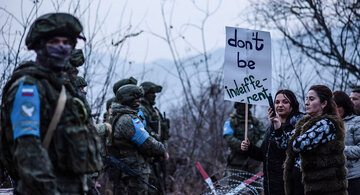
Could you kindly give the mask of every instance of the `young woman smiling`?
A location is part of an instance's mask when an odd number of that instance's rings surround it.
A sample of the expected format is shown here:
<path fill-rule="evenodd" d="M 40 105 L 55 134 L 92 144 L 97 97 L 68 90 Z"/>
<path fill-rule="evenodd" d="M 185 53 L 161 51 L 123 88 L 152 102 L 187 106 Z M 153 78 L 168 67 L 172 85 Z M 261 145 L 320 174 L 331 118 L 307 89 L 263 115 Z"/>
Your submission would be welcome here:
<path fill-rule="evenodd" d="M 272 124 L 267 129 L 261 147 L 254 146 L 256 145 L 251 143 L 247 140 L 242 142 L 241 147 L 242 151 L 247 151 L 247 153 L 250 157 L 263 162 L 264 182 L 264 194 L 267 195 L 275 194 L 278 195 L 285 195 L 284 186 L 284 182 L 282 177 L 283 171 L 283 164 L 286 156 L 285 153 L 285 149 L 278 148 L 274 138 L 275 134 L 274 129 Z M 291 130 L 295 128 L 296 121 L 300 119 L 303 115 L 299 111 L 299 104 L 293 92 L 289 90 L 284 89 L 277 92 L 275 96 L 275 100 L 274 104 L 277 115 L 278 114 L 282 127 L 286 132 Z"/>
<path fill-rule="evenodd" d="M 287 148 L 286 155 L 286 159 L 284 165 L 284 172 L 285 192 L 287 195 L 300 194 L 315 194 L 319 195 L 326 194 L 347 194 L 347 186 L 345 162 L 344 149 L 345 145 L 344 142 L 345 132 L 343 123 L 337 111 L 335 103 L 332 96 L 332 91 L 327 87 L 323 85 L 313 85 L 310 89 L 307 94 L 305 106 L 307 115 L 297 122 L 295 129 L 291 132 L 287 132 L 282 129 L 280 119 L 276 117 L 271 118 L 276 129 L 275 138 L 280 148 Z M 299 173 L 302 179 L 304 193 L 299 193 L 302 189 L 301 184 L 297 183 Z"/>

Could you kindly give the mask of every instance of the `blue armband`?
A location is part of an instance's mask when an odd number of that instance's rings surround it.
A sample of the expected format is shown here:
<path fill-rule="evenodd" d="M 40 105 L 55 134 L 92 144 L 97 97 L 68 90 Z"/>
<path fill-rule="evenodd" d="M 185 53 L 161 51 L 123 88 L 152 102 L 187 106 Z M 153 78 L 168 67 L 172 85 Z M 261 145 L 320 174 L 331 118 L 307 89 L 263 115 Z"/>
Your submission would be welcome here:
<path fill-rule="evenodd" d="M 10 116 L 13 130 L 13 136 L 15 141 L 19 137 L 26 135 L 33 135 L 40 138 L 40 130 L 39 126 L 40 122 L 40 100 L 38 91 L 36 85 L 25 85 L 21 82 L 15 95 L 15 98 Z"/>
<path fill-rule="evenodd" d="M 223 136 L 228 135 L 234 135 L 234 131 L 230 124 L 230 120 L 226 120 L 228 121 L 225 121 L 223 128 Z"/>
<path fill-rule="evenodd" d="M 140 116 L 144 119 L 143 124 L 145 127 L 146 125 L 146 120 L 143 112 L 140 107 L 139 110 L 137 114 L 137 116 Z"/>
<path fill-rule="evenodd" d="M 131 140 L 134 143 L 139 147 L 140 146 L 150 137 L 149 133 L 145 130 L 143 123 L 137 118 L 133 119 L 132 120 L 135 130 L 135 133 Z"/>

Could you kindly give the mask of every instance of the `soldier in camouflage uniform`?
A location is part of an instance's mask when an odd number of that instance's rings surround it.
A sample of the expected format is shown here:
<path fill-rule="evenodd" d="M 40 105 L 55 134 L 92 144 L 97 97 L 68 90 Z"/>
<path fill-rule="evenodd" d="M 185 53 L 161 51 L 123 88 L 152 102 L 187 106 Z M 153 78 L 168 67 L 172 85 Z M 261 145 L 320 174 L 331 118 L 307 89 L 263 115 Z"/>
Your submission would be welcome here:
<path fill-rule="evenodd" d="M 111 141 L 111 145 L 109 148 L 109 154 L 122 161 L 133 169 L 140 173 L 143 178 L 148 181 L 150 170 L 150 164 L 145 160 L 149 157 L 164 158 L 168 158 L 168 155 L 163 144 L 157 141 L 145 130 L 144 126 L 137 115 L 140 103 L 140 99 L 143 95 L 143 90 L 139 87 L 132 84 L 128 84 L 119 88 L 116 95 L 116 100 L 111 106 L 113 118 L 113 124 L 112 122 L 113 131 Z M 123 172 L 117 173 L 114 171 L 113 181 L 117 179 L 121 181 L 115 181 L 115 194 L 148 194 L 148 186 L 145 184 L 138 181 L 136 177 L 128 175 Z"/>
<path fill-rule="evenodd" d="M 73 49 L 70 57 L 69 62 L 70 66 L 68 68 L 67 72 L 68 72 L 70 77 L 70 81 L 74 81 L 79 73 L 78 68 L 84 64 L 85 60 L 83 53 L 81 49 Z"/>
<path fill-rule="evenodd" d="M 228 163 L 227 167 L 230 169 L 235 169 L 247 171 L 255 174 L 261 170 L 261 162 L 252 159 L 245 154 L 241 149 L 241 144 L 244 139 L 245 129 L 245 104 L 237 102 L 234 104 L 235 112 L 231 114 L 229 119 L 225 121 L 223 132 L 223 136 L 227 144 L 231 148 L 231 153 L 228 158 Z M 248 125 L 248 138 L 251 143 L 256 143 L 257 146 L 260 146 L 264 136 L 265 130 L 260 122 L 254 117 L 253 118 L 249 109 Z M 252 106 L 249 104 L 249 108 Z"/>
<path fill-rule="evenodd" d="M 101 141 L 101 153 L 103 157 L 106 156 L 106 142 L 107 138 L 111 133 L 112 129 L 110 123 L 106 122 L 97 124 L 96 125 L 94 121 L 91 117 L 91 124 L 95 127 L 99 137 L 100 137 Z M 84 101 L 86 106 L 89 110 L 89 113 L 91 113 L 90 107 L 88 104 L 86 96 L 87 92 L 85 90 L 86 85 L 87 87 L 87 83 L 83 77 L 77 76 L 75 80 L 75 86 L 77 87 L 79 95 L 81 96 L 83 101 Z"/>
<path fill-rule="evenodd" d="M 117 98 L 113 97 L 109 99 L 106 102 L 106 111 L 103 116 L 103 122 L 107 122 L 111 124 L 110 118 L 111 114 L 111 105 L 115 100 Z"/>
<path fill-rule="evenodd" d="M 87 83 L 83 77 L 77 76 L 75 81 L 75 85 L 81 94 L 85 97 L 87 93 L 85 90 L 85 87 L 87 87 Z"/>
<path fill-rule="evenodd" d="M 146 129 L 150 134 L 150 135 L 154 137 L 161 142 L 166 146 L 166 142 L 169 138 L 169 120 L 163 117 L 159 109 L 154 106 L 155 104 L 156 93 L 160 93 L 162 90 L 162 86 L 155 84 L 151 82 L 144 82 L 140 85 L 144 90 L 145 94 L 141 101 L 141 105 L 137 116 L 144 118 L 144 124 Z M 150 181 L 154 183 L 159 189 L 162 189 L 161 193 L 165 194 L 165 178 L 166 170 L 165 162 L 156 162 L 154 161 L 151 163 L 152 167 L 152 172 L 150 176 Z M 151 194 L 160 194 L 160 192 L 151 191 Z"/>
<path fill-rule="evenodd" d="M 41 16 L 32 24 L 26 38 L 26 44 L 29 50 L 35 50 L 37 56 L 35 62 L 24 62 L 15 69 L 11 78 L 4 87 L 3 92 L 1 110 L 0 159 L 16 182 L 16 193 L 21 194 L 85 194 L 88 190 L 86 174 L 100 170 L 102 166 L 100 151 L 100 141 L 93 128 L 88 128 L 89 121 L 87 111 L 74 86 L 64 80 L 67 76 L 66 69 L 71 52 L 75 46 L 82 30 L 82 26 L 77 18 L 69 14 L 63 13 L 54 13 Z"/>
<path fill-rule="evenodd" d="M 116 93 L 118 89 L 122 86 L 126 85 L 127 84 L 132 84 L 136 85 L 137 84 L 137 80 L 135 78 L 131 77 L 130 78 L 124 79 L 122 79 L 116 82 L 113 86 L 113 88 L 114 96 L 116 96 Z M 107 99 L 106 106 L 106 112 L 104 114 L 104 121 L 111 123 L 111 119 L 110 121 L 111 115 L 111 103 L 115 101 L 115 97 L 114 97 L 108 100 Z"/>

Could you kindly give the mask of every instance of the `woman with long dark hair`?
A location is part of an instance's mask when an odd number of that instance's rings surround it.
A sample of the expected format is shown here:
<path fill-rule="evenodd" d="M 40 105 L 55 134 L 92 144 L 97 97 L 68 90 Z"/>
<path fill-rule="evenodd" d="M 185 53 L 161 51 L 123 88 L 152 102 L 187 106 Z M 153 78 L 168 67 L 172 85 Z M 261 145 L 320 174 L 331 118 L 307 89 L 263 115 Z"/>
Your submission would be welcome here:
<path fill-rule="evenodd" d="M 345 167 L 344 143 L 345 133 L 343 122 L 336 109 L 336 104 L 333 99 L 331 90 L 327 87 L 323 85 L 314 85 L 308 91 L 305 104 L 306 108 L 306 115 L 302 119 L 298 121 L 293 131 L 289 132 L 284 131 L 279 120 L 276 116 L 271 118 L 275 128 L 275 135 L 279 146 L 286 149 L 286 159 L 284 165 L 284 171 L 285 193 L 288 195 L 298 194 L 297 192 L 303 187 L 294 182 L 300 173 L 304 190 L 304 194 L 328 195 L 329 194 L 347 194 L 347 181 L 346 179 L 347 171 Z"/>
<path fill-rule="evenodd" d="M 274 194 L 279 195 L 284 195 L 284 184 L 282 176 L 283 172 L 283 164 L 286 156 L 285 153 L 285 149 L 278 148 L 276 143 L 274 139 L 274 129 L 272 124 L 267 129 L 261 147 L 258 147 L 254 144 L 247 141 L 243 141 L 241 147 L 242 151 L 247 151 L 247 153 L 250 157 L 263 162 L 264 182 L 264 191 L 265 195 L 270 195 Z M 286 89 L 282 89 L 277 92 L 275 96 L 274 106 L 275 110 L 279 117 L 282 126 L 285 131 L 291 131 L 295 126 L 296 121 L 300 119 L 304 115 L 299 112 L 299 104 L 294 93 L 291 91 Z"/>
<path fill-rule="evenodd" d="M 333 93 L 334 99 L 337 105 L 338 111 L 344 122 L 346 132 L 345 141 L 345 146 L 344 153 L 347 159 L 346 164 L 348 171 L 347 180 L 348 178 L 348 191 L 349 195 L 360 195 L 360 116 L 355 115 L 354 106 L 349 96 L 345 92 L 341 91 L 337 91 Z"/>

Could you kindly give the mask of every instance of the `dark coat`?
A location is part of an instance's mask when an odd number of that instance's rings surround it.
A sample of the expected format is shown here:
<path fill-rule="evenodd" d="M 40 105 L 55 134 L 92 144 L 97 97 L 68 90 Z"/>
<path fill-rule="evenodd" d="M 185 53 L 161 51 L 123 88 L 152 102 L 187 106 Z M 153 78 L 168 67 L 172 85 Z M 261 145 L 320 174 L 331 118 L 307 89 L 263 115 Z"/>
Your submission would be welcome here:
<path fill-rule="evenodd" d="M 282 177 L 283 173 L 283 164 L 285 160 L 286 155 L 285 153 L 286 149 L 280 149 L 277 145 L 274 139 L 273 128 L 272 124 L 267 130 L 264 137 L 261 147 L 257 147 L 251 143 L 249 149 L 248 154 L 250 157 L 263 162 L 264 182 L 264 191 L 265 195 L 285 195 L 284 186 L 284 182 Z M 290 120 L 283 124 L 282 123 L 282 128 L 286 131 L 290 131 L 295 128 L 296 121 L 302 118 L 303 114 L 300 113 L 293 116 Z"/>
<path fill-rule="evenodd" d="M 345 145 L 344 143 L 345 131 L 341 124 L 340 120 L 335 116 L 323 115 L 314 117 L 306 116 L 301 119 L 296 125 L 296 131 L 289 141 L 289 146 L 286 152 L 287 156 L 284 165 L 284 172 L 285 190 L 288 195 L 293 194 L 292 175 L 292 170 L 294 167 L 294 158 L 296 154 L 291 147 L 294 140 L 308 130 L 320 120 L 327 118 L 335 125 L 335 139 L 324 144 L 319 145 L 318 147 L 308 151 L 301 152 L 301 160 L 302 182 L 304 185 L 304 190 L 306 195 L 314 194 L 319 195 L 324 194 L 335 194 L 339 195 L 343 194 L 347 194 L 347 181 L 346 179 L 347 171 L 345 167 L 345 156 L 343 152 Z"/>

